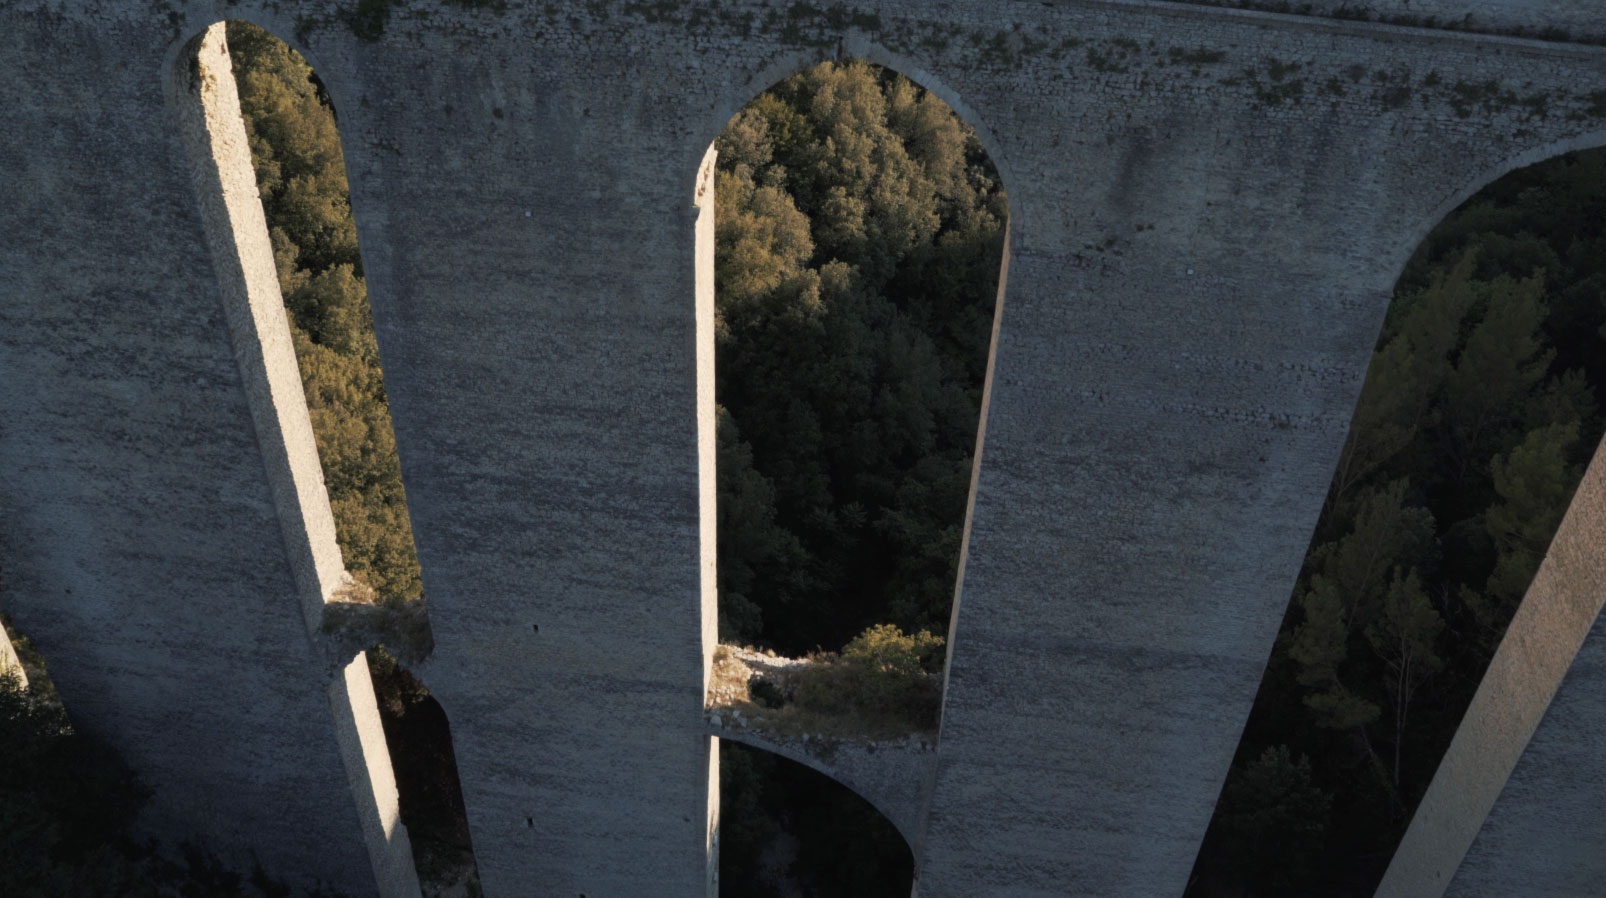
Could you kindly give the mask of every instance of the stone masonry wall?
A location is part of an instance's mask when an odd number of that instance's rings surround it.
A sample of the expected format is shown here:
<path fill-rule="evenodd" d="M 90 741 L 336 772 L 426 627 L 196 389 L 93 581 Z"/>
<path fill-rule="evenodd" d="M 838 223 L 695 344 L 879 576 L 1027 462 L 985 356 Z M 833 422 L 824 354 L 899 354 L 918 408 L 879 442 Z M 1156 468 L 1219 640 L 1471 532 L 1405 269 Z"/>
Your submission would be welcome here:
<path fill-rule="evenodd" d="M 365 664 L 332 663 L 314 634 L 323 590 L 310 568 L 319 547 L 288 476 L 284 435 L 262 429 L 276 420 L 274 400 L 259 388 L 273 366 L 244 303 L 249 254 L 217 226 L 233 184 L 212 153 L 197 89 L 203 67 L 185 64 L 196 48 L 164 18 L 87 17 L 12 5 L 0 18 L 0 79 L 11 91 L 1 143 L 0 366 L 7 387 L 0 392 L 0 557 L 7 610 L 41 650 L 75 727 L 113 743 L 153 794 L 140 823 L 151 834 L 200 842 L 243 870 L 256 863 L 295 884 L 335 886 L 352 896 L 417 894 L 409 857 L 404 868 L 370 855 L 364 832 L 390 841 L 406 859 L 406 839 L 395 823 L 394 789 Z M 327 528 L 324 570 L 339 573 L 339 557 Z M 327 506 L 315 463 L 305 493 Z M 290 356 L 295 401 L 281 407 L 307 419 Z M 244 152 L 244 131 L 215 145 Z M 245 187 L 255 198 L 246 156 Z"/>
<path fill-rule="evenodd" d="M 189 36 L 224 16 L 251 18 L 305 50 L 335 102 L 437 648 L 427 680 L 449 714 L 486 895 L 707 895 L 710 743 L 703 724 L 693 182 L 710 140 L 738 108 L 774 81 L 820 59 L 863 55 L 929 86 L 976 126 L 1011 195 L 1010 251 L 935 772 L 918 860 L 919 895 L 1179 895 L 1221 784 L 1316 517 L 1399 266 L 1444 213 L 1494 176 L 1561 151 L 1606 143 L 1606 52 L 1596 47 L 1165 3 L 900 0 L 839 6 L 776 2 L 523 4 L 195 2 L 154 10 L 132 0 L 14 1 L 0 10 L 0 80 L 25 98 L 0 146 L 0 172 L 23 172 L 0 220 L 0 368 L 24 388 L 0 397 L 2 497 L 27 525 L 0 538 L 0 564 L 25 571 L 14 592 L 56 590 L 22 622 L 47 651 L 85 655 L 63 694 L 127 725 L 119 735 L 146 764 L 173 748 L 158 734 L 158 703 L 96 705 L 151 654 L 98 615 L 118 583 L 144 597 L 138 633 L 188 632 L 209 664 L 248 654 L 237 696 L 279 695 L 297 661 L 273 638 L 196 616 L 214 594 L 267 619 L 268 605 L 233 599 L 287 589 L 272 525 L 190 197 L 155 91 L 161 66 Z"/>

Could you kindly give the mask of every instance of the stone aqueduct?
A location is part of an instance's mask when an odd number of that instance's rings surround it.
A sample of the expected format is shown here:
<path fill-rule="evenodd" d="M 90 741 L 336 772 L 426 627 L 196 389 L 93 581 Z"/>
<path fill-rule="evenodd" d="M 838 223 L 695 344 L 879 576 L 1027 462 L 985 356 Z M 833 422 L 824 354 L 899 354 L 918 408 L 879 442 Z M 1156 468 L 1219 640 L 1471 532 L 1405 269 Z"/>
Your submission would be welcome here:
<path fill-rule="evenodd" d="M 701 709 L 713 631 L 712 471 L 707 199 L 693 188 L 711 138 L 740 106 L 770 83 L 821 58 L 858 55 L 900 70 L 943 97 L 976 127 L 1011 191 L 1011 230 L 937 747 L 873 788 L 911 837 L 921 897 L 1180 895 L 1218 794 L 1321 502 L 1397 272 L 1422 237 L 1451 208 L 1502 173 L 1565 151 L 1606 144 L 1606 15 L 1594 0 L 1318 0 L 1274 11 L 1148 0 L 857 0 L 853 3 L 391 0 L 0 0 L 0 560 L 9 612 L 43 649 L 79 725 L 111 738 L 156 792 L 146 824 L 360 896 L 417 894 L 366 666 L 325 648 L 318 623 L 342 570 L 236 115 L 214 23 L 244 17 L 271 29 L 308 55 L 335 100 L 436 643 L 425 677 L 451 716 L 465 799 L 487 896 L 688 897 L 717 891 L 717 748 Z M 1379 894 L 1395 898 L 1597 895 L 1606 875 L 1606 555 L 1606 461 L 1597 458 Z"/>

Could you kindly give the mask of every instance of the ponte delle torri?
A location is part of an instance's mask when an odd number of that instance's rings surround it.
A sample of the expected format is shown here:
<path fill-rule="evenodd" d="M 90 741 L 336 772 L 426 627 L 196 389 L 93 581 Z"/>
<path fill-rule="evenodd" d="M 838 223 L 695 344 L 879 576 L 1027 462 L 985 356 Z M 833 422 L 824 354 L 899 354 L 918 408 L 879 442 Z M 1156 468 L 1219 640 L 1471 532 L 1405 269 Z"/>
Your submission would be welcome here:
<path fill-rule="evenodd" d="M 1180 895 L 1227 770 L 1317 515 L 1399 267 L 1444 213 L 1506 171 L 1606 140 L 1606 17 L 1594 0 L 1313 0 L 1285 12 L 1145 0 L 590 3 L 448 0 L 4 0 L 0 14 L 0 547 L 6 609 L 43 650 L 78 725 L 111 740 L 155 792 L 145 826 L 363 897 L 418 893 L 366 666 L 321 636 L 323 608 L 343 576 L 219 30 L 226 17 L 262 24 L 306 54 L 334 98 L 436 644 L 426 678 L 448 714 L 485 895 L 691 898 L 717 892 L 718 753 L 702 702 L 714 640 L 711 193 L 699 188 L 711 139 L 744 102 L 778 79 L 827 57 L 859 56 L 902 72 L 942 97 L 976 128 L 1009 189 L 1012 216 L 937 744 L 863 788 L 910 838 L 921 898 Z M 1606 461 L 1596 459 L 1378 894 L 1387 898 L 1596 896 L 1606 876 L 1606 555 Z"/>

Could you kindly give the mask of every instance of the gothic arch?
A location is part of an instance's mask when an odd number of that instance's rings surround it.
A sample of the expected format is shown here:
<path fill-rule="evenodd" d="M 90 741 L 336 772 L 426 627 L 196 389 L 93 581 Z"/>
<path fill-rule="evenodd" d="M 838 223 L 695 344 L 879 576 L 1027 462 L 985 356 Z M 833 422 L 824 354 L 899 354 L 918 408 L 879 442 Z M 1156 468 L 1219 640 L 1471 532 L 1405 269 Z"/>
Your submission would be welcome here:
<path fill-rule="evenodd" d="M 946 641 L 947 658 L 951 660 L 970 537 L 970 525 L 983 453 L 999 331 L 1002 322 L 1012 249 L 1016 242 L 1021 199 L 1006 190 L 1012 178 L 999 140 L 957 93 L 911 59 L 854 33 L 843 42 L 835 61 L 861 60 L 903 76 L 944 102 L 974 133 L 1008 194 L 1008 214 L 1003 224 L 1003 245 L 991 322 L 960 549 Z M 713 343 L 713 273 L 714 141 L 712 137 L 696 154 L 693 168 L 694 280 L 697 302 L 698 408 L 699 422 L 699 447 L 704 459 L 700 477 L 704 498 L 704 568 L 714 563 L 706 545 L 713 532 Z M 718 97 L 703 133 L 717 135 L 752 99 L 787 78 L 833 58 L 809 49 L 782 54 L 744 79 L 727 82 L 738 85 Z M 706 685 L 715 628 L 705 609 L 704 679 Z M 711 610 L 712 595 L 704 595 L 705 608 Z M 947 662 L 942 675 L 946 686 Z"/>

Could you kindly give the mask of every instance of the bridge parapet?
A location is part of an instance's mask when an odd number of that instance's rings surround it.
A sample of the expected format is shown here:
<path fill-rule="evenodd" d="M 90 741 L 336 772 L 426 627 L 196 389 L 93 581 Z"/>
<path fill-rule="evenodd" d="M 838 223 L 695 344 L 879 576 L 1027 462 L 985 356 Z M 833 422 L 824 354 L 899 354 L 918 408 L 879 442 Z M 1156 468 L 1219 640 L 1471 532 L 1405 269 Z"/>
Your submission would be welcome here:
<path fill-rule="evenodd" d="M 1514 36 L 1526 36 L 1562 42 L 1606 43 L 1606 23 L 1595 0 L 1179 0 L 1184 3 L 1265 12 L 1274 12 Z"/>

